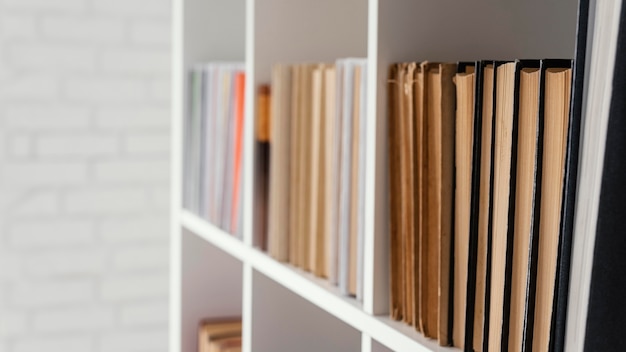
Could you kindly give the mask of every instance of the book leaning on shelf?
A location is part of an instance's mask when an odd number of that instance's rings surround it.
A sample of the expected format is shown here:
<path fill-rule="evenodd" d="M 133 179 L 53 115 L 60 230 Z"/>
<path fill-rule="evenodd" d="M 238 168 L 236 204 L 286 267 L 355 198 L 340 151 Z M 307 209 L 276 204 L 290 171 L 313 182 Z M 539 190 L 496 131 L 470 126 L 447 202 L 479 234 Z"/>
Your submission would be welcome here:
<path fill-rule="evenodd" d="M 226 231 L 241 237 L 242 225 L 243 140 L 244 120 L 244 94 L 245 80 L 244 65 L 239 63 L 208 63 L 195 66 L 188 71 L 188 93 L 187 112 L 184 124 L 183 206 Z"/>
<path fill-rule="evenodd" d="M 563 264 L 559 262 L 559 246 L 563 240 L 561 206 L 573 193 L 563 192 L 566 172 L 566 151 L 569 129 L 572 76 L 572 60 L 518 60 L 514 61 L 486 61 L 451 64 L 425 62 L 394 64 L 389 70 L 389 184 L 391 271 L 391 317 L 413 326 L 427 337 L 437 339 L 441 345 L 453 345 L 465 350 L 518 351 L 529 349 L 546 352 L 554 342 L 555 326 L 553 316 L 560 299 L 557 294 L 558 272 Z"/>
<path fill-rule="evenodd" d="M 363 239 L 365 177 L 366 75 L 366 59 L 341 59 L 332 64 L 323 63 L 286 65 L 275 65 L 272 72 L 270 113 L 271 133 L 267 231 L 267 251 L 273 257 L 324 278 L 339 286 L 342 293 L 362 299 Z"/>

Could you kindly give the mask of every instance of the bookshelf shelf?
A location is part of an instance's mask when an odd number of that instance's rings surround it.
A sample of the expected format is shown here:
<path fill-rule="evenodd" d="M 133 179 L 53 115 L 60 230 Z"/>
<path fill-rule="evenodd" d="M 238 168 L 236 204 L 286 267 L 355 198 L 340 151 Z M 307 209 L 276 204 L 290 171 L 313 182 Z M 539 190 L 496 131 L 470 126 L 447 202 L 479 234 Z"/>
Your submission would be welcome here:
<path fill-rule="evenodd" d="M 180 225 L 204 240 L 240 261 L 243 261 L 245 257 L 247 247 L 237 238 L 208 222 L 202 219 L 196 215 L 186 210 L 181 210 L 180 219 Z"/>
<path fill-rule="evenodd" d="M 514 1 L 472 0 L 464 4 L 454 0 L 317 0 L 173 0 L 172 161 L 170 352 L 195 352 L 198 319 L 224 316 L 241 315 L 243 320 L 243 351 L 297 350 L 302 351 L 459 351 L 425 338 L 411 327 L 389 318 L 389 256 L 386 104 L 387 67 L 394 62 L 412 60 L 448 61 L 534 57 L 575 57 L 577 3 L 567 0 L 544 1 L 540 0 Z M 335 286 L 291 265 L 279 262 L 257 249 L 253 234 L 253 170 L 256 91 L 258 84 L 268 84 L 273 63 L 328 61 L 349 56 L 368 57 L 367 117 L 366 180 L 363 288 L 363 302 L 342 295 Z M 183 125 L 186 98 L 185 71 L 194 63 L 217 61 L 245 61 L 246 72 L 243 183 L 243 237 L 238 239 L 182 207 Z"/>
<path fill-rule="evenodd" d="M 357 330 L 367 334 L 391 349 L 399 351 L 452 351 L 456 349 L 437 346 L 436 341 L 429 341 L 413 330 L 413 328 L 402 323 L 394 321 L 385 316 L 374 316 L 364 312 L 361 303 L 352 298 L 344 296 L 340 293 L 338 288 L 324 280 L 291 265 L 278 262 L 261 251 L 246 245 L 241 241 L 184 209 L 181 213 L 181 225 L 195 235 L 233 258 L 251 266 L 255 272 L 273 281 L 277 284 Z"/>

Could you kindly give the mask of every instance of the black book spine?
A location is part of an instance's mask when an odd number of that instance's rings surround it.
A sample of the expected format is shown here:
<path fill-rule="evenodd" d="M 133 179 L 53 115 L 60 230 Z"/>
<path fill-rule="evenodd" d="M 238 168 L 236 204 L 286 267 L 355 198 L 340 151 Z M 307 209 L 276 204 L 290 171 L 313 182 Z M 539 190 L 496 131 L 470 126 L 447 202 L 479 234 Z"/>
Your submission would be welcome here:
<path fill-rule="evenodd" d="M 579 0 L 575 62 L 573 68 L 573 79 L 568 136 L 566 150 L 566 156 L 563 201 L 561 211 L 561 229 L 557 263 L 557 280 L 555 290 L 555 298 L 552 321 L 552 332 L 550 347 L 551 351 L 560 352 L 564 351 L 565 335 L 567 316 L 571 253 L 575 211 L 581 125 L 586 59 L 588 26 L 589 22 L 589 0 Z"/>

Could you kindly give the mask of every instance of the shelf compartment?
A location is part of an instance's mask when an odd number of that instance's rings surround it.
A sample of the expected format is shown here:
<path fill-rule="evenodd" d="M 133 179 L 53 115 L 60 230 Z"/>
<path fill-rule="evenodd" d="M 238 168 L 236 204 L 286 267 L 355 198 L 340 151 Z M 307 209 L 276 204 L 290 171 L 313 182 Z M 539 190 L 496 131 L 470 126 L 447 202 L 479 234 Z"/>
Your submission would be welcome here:
<path fill-rule="evenodd" d="M 181 309 L 181 351 L 192 351 L 197 350 L 197 335 L 198 325 L 201 319 L 207 318 L 238 317 L 242 316 L 242 297 L 243 265 L 241 261 L 213 245 L 213 242 L 184 229 L 181 234 L 182 238 Z"/>
<path fill-rule="evenodd" d="M 359 331 L 361 331 L 392 350 L 403 351 L 408 350 L 421 352 L 434 351 L 458 351 L 451 348 L 439 347 L 435 340 L 428 340 L 411 327 L 383 316 L 373 316 L 365 312 L 360 302 L 353 298 L 342 295 L 337 288 L 324 279 L 318 278 L 311 274 L 287 264 L 278 262 L 265 253 L 246 245 L 241 241 L 193 214 L 183 210 L 180 217 L 182 225 L 187 229 L 197 234 L 199 238 L 211 243 L 216 247 L 245 263 L 249 264 L 254 270 L 272 280 L 281 286 Z M 253 302 L 253 311 L 258 303 Z M 256 289 L 253 284 L 253 294 Z"/>
<path fill-rule="evenodd" d="M 280 284 L 255 270 L 252 279 L 253 294 L 252 323 L 252 342 L 253 350 L 262 351 L 360 351 L 361 333 L 349 325 L 329 314 L 305 299 L 289 290 Z"/>
<path fill-rule="evenodd" d="M 367 53 L 367 2 L 362 0 L 320 0 L 316 1 L 300 0 L 257 0 L 254 5 L 254 44 L 251 58 L 254 62 L 255 68 L 255 84 L 264 83 L 269 83 L 272 65 L 279 63 L 318 62 L 332 62 L 341 57 L 365 57 Z"/>
<path fill-rule="evenodd" d="M 254 2 L 251 16 L 254 20 L 254 27 L 249 33 L 250 48 L 246 55 L 250 65 L 250 89 L 249 105 L 255 110 L 250 113 L 256 124 L 257 87 L 262 84 L 270 84 L 272 66 L 276 64 L 327 62 L 335 62 L 336 59 L 346 57 L 367 57 L 367 1 L 359 0 L 320 0 L 316 1 L 300 0 L 258 0 Z M 255 155 L 252 150 L 249 155 Z M 253 245 L 259 246 L 260 242 Z"/>
<path fill-rule="evenodd" d="M 389 277 L 390 269 L 388 189 L 389 189 L 387 146 L 387 77 L 390 64 L 398 62 L 429 60 L 451 62 L 482 59 L 573 58 L 575 53 L 577 2 L 566 0 L 545 1 L 541 0 L 513 1 L 477 0 L 461 2 L 453 0 L 423 1 L 403 0 L 391 1 L 369 0 L 369 38 L 368 57 L 370 65 L 368 77 L 376 77 L 368 95 L 368 118 L 373 124 L 368 131 L 375 147 L 366 156 L 373 166 L 369 169 L 375 179 L 372 183 L 375 189 L 369 189 L 374 199 L 366 203 L 367 217 L 371 223 L 365 224 L 373 233 L 365 242 L 366 273 L 373 273 L 371 278 L 366 275 L 366 292 L 372 292 L 373 297 L 366 299 L 366 307 L 376 314 L 387 314 L 389 310 Z"/>

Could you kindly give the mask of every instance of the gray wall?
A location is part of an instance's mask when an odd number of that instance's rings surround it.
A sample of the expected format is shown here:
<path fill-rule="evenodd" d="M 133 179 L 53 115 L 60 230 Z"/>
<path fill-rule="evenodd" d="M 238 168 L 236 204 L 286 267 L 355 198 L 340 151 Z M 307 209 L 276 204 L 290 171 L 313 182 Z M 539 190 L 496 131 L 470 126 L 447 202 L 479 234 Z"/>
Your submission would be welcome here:
<path fill-rule="evenodd" d="M 170 1 L 166 0 L 0 0 L 0 352 L 167 351 L 169 145 Z"/>

